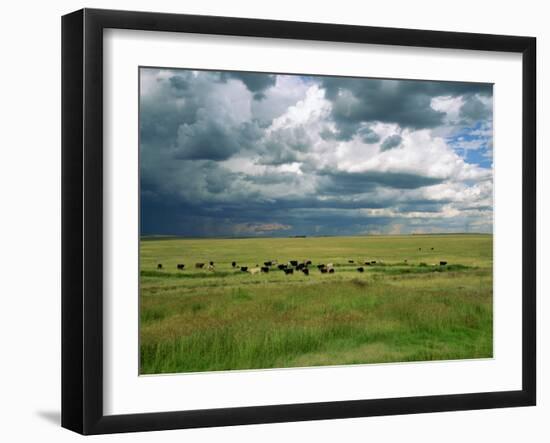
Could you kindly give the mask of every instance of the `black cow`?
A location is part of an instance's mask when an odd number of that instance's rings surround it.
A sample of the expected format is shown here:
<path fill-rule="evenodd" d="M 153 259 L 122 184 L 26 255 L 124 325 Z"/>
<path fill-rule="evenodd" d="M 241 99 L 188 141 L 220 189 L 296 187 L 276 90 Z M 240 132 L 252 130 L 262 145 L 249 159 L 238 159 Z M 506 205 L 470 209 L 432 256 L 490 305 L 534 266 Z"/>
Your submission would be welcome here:
<path fill-rule="evenodd" d="M 277 266 L 279 270 L 283 270 L 287 269 L 287 265 L 285 264 L 280 264 Z"/>
<path fill-rule="evenodd" d="M 444 266 L 447 265 L 447 261 L 440 261 L 440 266 Z"/>
<path fill-rule="evenodd" d="M 303 275 L 309 276 L 309 269 L 305 268 L 303 270 L 302 268 L 302 272 L 305 274 Z"/>
<path fill-rule="evenodd" d="M 232 263 L 231 262 L 233 268 L 235 268 L 237 264 L 234 260 Z"/>
<path fill-rule="evenodd" d="M 247 272 L 248 268 L 247 266 L 241 266 L 240 269 L 242 272 Z"/>
<path fill-rule="evenodd" d="M 326 265 L 324 264 L 320 264 L 316 266 L 318 267 L 317 268 L 320 270 L 326 267 Z"/>
<path fill-rule="evenodd" d="M 366 266 L 370 266 L 372 264 L 370 262 L 366 262 L 364 263 Z"/>
<path fill-rule="evenodd" d="M 210 266 L 214 266 L 214 262 L 212 261 L 209 262 Z"/>
<path fill-rule="evenodd" d="M 432 252 L 434 249 L 432 246 L 431 248 Z"/>
<path fill-rule="evenodd" d="M 291 269 L 284 269 L 284 271 L 286 275 L 293 274 L 293 271 L 295 270 Z"/>
<path fill-rule="evenodd" d="M 300 263 L 296 265 L 296 270 L 302 270 L 306 268 L 306 265 L 304 263 Z"/>
<path fill-rule="evenodd" d="M 354 262 L 354 260 L 348 260 L 348 263 L 353 264 Z"/>
<path fill-rule="evenodd" d="M 376 262 L 374 259 L 372 262 L 371 260 L 371 265 L 376 264 Z"/>
<path fill-rule="evenodd" d="M 320 272 L 323 273 L 327 273 L 328 271 L 329 270 L 325 267 L 321 267 L 323 268 L 320 268 Z"/>
<path fill-rule="evenodd" d="M 272 266 L 273 262 L 272 264 L 272 261 L 268 261 L 264 262 L 264 265 L 267 266 Z"/>
<path fill-rule="evenodd" d="M 363 267 L 359 267 L 358 266 L 357 271 L 361 273 L 364 272 L 364 268 Z"/>
<path fill-rule="evenodd" d="M 312 263 L 312 261 L 310 260 L 306 260 L 305 263 L 306 267 L 307 265 L 311 265 Z"/>
<path fill-rule="evenodd" d="M 158 264 L 157 267 L 158 270 L 161 270 L 162 268 L 162 264 Z"/>
<path fill-rule="evenodd" d="M 261 272 L 266 273 L 270 272 L 269 271 L 269 267 L 267 266 L 263 266 L 265 267 L 261 267 Z"/>
<path fill-rule="evenodd" d="M 205 264 L 203 263 L 196 263 L 195 266 L 195 268 L 201 269 L 203 268 Z"/>
<path fill-rule="evenodd" d="M 331 268 L 327 271 L 330 273 L 334 273 L 335 272 L 334 268 Z"/>
<path fill-rule="evenodd" d="M 183 270 L 185 266 L 184 264 L 177 264 L 177 269 L 179 270 Z"/>
<path fill-rule="evenodd" d="M 295 267 L 298 265 L 298 261 L 294 260 L 290 260 L 290 264 Z"/>

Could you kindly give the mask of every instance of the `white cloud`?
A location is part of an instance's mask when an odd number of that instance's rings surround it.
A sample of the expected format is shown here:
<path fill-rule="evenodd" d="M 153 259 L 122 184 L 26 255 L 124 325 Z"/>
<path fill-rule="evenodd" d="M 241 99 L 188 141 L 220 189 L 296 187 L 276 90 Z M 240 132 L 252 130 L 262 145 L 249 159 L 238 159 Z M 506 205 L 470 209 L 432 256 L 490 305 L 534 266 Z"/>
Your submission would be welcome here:
<path fill-rule="evenodd" d="M 451 124 L 455 124 L 459 121 L 460 115 L 460 111 L 464 103 L 462 96 L 450 97 L 452 96 L 441 96 L 432 98 L 430 105 L 434 109 L 445 113 L 445 119 L 446 123 Z"/>

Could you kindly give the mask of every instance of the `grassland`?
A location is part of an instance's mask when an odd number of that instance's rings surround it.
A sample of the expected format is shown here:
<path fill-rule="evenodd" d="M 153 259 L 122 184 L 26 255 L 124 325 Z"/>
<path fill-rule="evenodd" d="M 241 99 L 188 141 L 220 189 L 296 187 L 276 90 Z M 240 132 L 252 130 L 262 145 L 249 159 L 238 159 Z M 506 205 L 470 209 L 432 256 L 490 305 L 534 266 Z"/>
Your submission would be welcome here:
<path fill-rule="evenodd" d="M 140 370 L 142 374 L 375 363 L 492 357 L 492 235 L 415 235 L 411 236 L 392 236 L 230 239 L 141 239 L 140 314 Z M 254 266 L 273 258 L 284 264 L 290 260 L 311 260 L 310 276 L 299 272 L 289 276 L 273 268 L 268 274 L 251 275 L 232 268 L 232 260 L 243 266 Z M 332 262 L 335 266 L 335 274 L 321 274 L 314 265 Z M 195 268 L 194 263 L 211 261 L 215 262 L 215 272 Z M 355 269 L 366 260 L 378 261 L 360 273 Z M 177 263 L 185 263 L 185 271 L 176 270 Z M 440 266 L 439 261 L 448 261 L 447 266 Z M 163 270 L 156 270 L 159 263 L 163 264 Z"/>

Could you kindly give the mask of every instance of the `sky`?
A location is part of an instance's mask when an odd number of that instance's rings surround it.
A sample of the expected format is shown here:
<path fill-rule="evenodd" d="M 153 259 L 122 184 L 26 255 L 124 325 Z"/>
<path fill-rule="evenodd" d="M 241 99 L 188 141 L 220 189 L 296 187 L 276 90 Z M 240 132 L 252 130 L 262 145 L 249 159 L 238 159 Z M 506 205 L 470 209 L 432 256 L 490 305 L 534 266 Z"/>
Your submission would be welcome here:
<path fill-rule="evenodd" d="M 146 68 L 140 68 L 140 227 L 142 235 L 173 235 L 195 237 L 210 237 L 363 235 L 468 232 L 492 233 L 493 215 L 493 100 L 491 84 L 413 80 L 405 80 Z"/>

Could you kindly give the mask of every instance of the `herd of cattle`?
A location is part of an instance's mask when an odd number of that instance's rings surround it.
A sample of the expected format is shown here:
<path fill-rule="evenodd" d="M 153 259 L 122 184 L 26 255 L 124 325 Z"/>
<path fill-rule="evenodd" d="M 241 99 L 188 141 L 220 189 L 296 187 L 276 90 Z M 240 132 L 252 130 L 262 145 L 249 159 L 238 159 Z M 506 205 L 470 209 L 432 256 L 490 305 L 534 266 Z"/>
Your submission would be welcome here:
<path fill-rule="evenodd" d="M 251 274 L 268 273 L 273 270 L 283 271 L 285 275 L 290 275 L 296 272 L 301 272 L 307 276 L 310 274 L 310 266 L 313 266 L 311 260 L 307 259 L 301 261 L 295 260 L 291 260 L 286 263 L 280 263 L 276 260 L 265 261 L 262 266 L 256 263 L 255 267 L 243 266 L 238 265 L 236 261 L 231 262 L 232 268 L 241 272 Z M 328 263 L 326 264 L 318 264 L 315 266 L 321 274 L 331 274 L 335 273 L 334 263 Z M 209 271 L 216 271 L 214 261 L 206 263 L 202 262 L 195 263 L 195 269 L 205 269 Z M 363 273 L 365 270 L 365 266 L 370 266 L 378 264 L 376 260 L 368 260 L 363 262 L 360 266 L 356 267 L 356 272 Z M 177 265 L 177 270 L 183 271 L 186 265 L 181 263 Z M 348 264 L 352 265 L 356 264 L 355 260 L 349 259 Z M 159 263 L 156 268 L 162 271 L 163 265 Z M 440 261 L 440 266 L 448 265 L 446 261 Z M 407 263 L 406 259 L 403 263 Z"/>

